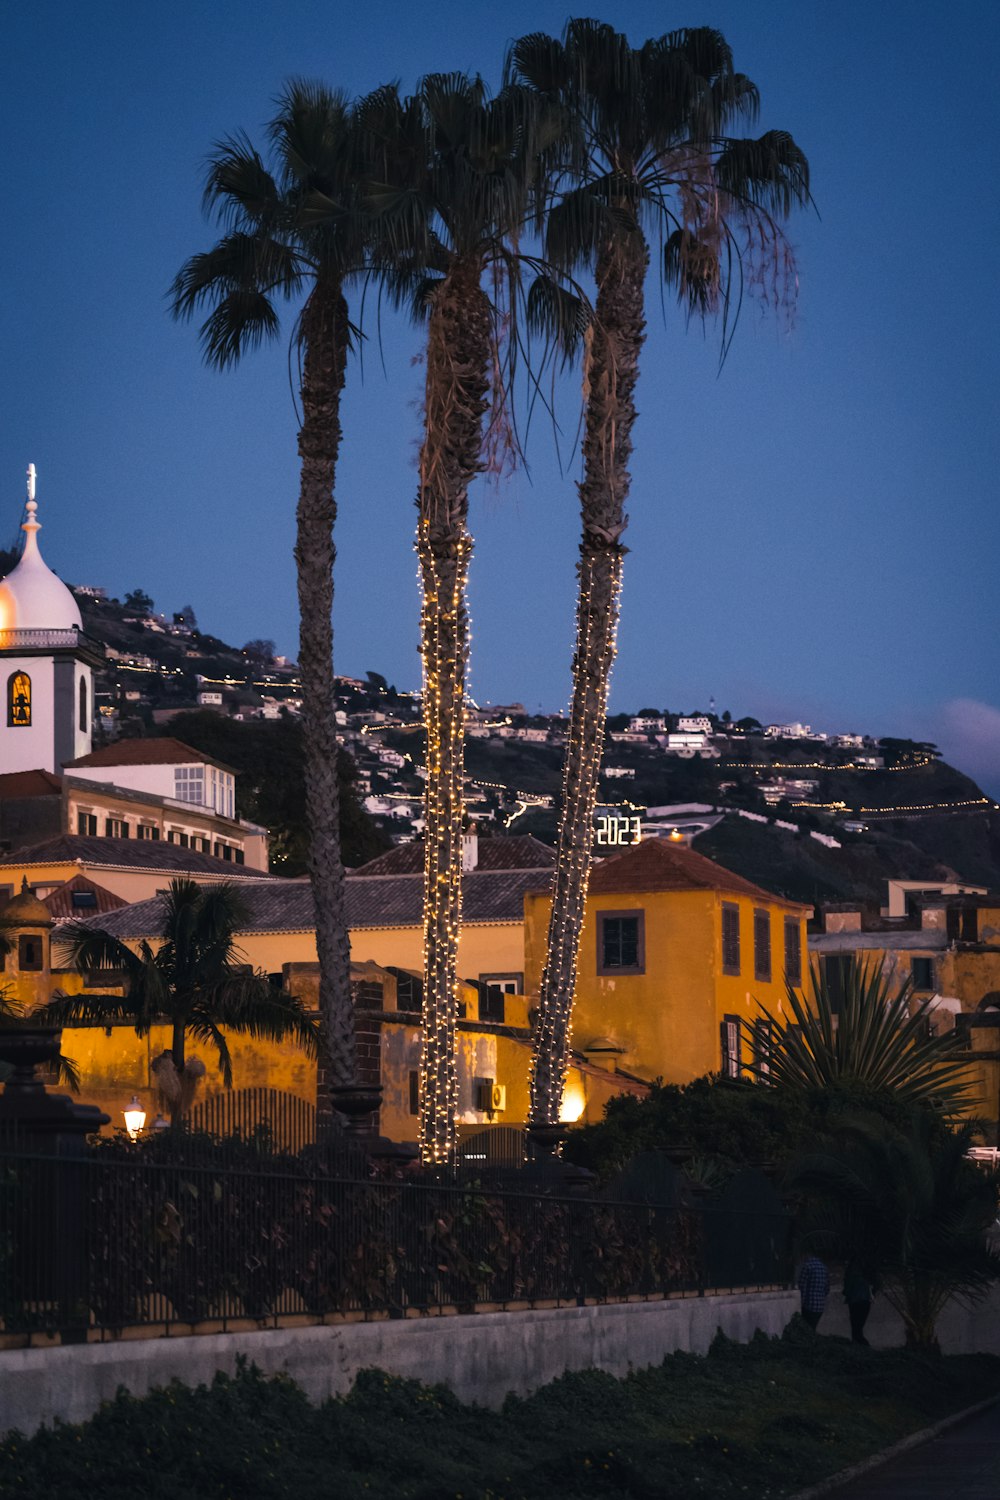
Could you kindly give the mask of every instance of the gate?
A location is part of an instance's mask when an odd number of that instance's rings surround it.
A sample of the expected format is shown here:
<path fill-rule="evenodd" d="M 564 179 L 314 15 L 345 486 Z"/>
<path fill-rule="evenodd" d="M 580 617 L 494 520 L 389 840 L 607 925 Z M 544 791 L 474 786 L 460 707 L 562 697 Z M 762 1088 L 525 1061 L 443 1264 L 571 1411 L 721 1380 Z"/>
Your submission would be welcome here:
<path fill-rule="evenodd" d="M 268 1132 L 275 1148 L 295 1153 L 316 1142 L 316 1110 L 313 1104 L 292 1094 L 272 1088 L 257 1087 L 227 1091 L 206 1097 L 194 1105 L 188 1117 L 189 1128 L 219 1137 L 239 1135 L 247 1140 L 264 1129 Z"/>

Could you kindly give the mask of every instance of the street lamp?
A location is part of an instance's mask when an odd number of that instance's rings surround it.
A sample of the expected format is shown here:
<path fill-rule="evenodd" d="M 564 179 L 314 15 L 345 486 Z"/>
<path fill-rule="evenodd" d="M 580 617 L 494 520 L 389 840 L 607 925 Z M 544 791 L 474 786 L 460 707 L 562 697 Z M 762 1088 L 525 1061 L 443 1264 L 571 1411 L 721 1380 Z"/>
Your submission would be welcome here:
<path fill-rule="evenodd" d="M 143 1129 L 146 1119 L 146 1114 L 137 1095 L 133 1095 L 129 1105 L 124 1111 L 125 1126 L 131 1140 L 134 1142 Z"/>

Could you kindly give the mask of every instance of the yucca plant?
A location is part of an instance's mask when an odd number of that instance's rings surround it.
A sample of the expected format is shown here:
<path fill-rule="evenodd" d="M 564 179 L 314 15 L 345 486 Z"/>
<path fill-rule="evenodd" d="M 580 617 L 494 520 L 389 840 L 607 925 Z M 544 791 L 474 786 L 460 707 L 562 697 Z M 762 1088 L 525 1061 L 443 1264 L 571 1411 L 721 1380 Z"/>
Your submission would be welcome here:
<path fill-rule="evenodd" d="M 769 1030 L 768 1044 L 748 1068 L 757 1078 L 777 1088 L 807 1094 L 832 1089 L 854 1088 L 893 1094 L 901 1104 L 929 1104 L 948 1117 L 967 1112 L 973 1102 L 961 1037 L 954 1031 L 937 1034 L 930 1029 L 931 999 L 914 1000 L 912 982 L 907 977 L 896 993 L 882 963 L 859 962 L 853 955 L 843 967 L 836 997 L 819 962 L 812 963 L 812 1004 L 789 984 L 785 1001 L 790 1018 L 782 1020 L 761 1004 L 758 1009 Z M 754 1045 L 759 1048 L 760 1029 L 754 1033 Z"/>
<path fill-rule="evenodd" d="M 802 1219 L 813 1244 L 830 1257 L 856 1260 L 879 1279 L 882 1293 L 903 1319 L 908 1346 L 935 1349 L 937 1319 L 949 1299 L 974 1301 L 986 1294 L 997 1279 L 1000 1263 L 987 1249 L 986 1234 L 996 1216 L 998 1180 L 965 1159 L 976 1129 L 970 1122 L 954 1132 L 940 1129 L 927 1110 L 914 1113 L 905 1132 L 873 1116 L 842 1117 L 834 1139 L 825 1149 L 802 1156 L 792 1169 L 786 1185 L 808 1196 Z"/>

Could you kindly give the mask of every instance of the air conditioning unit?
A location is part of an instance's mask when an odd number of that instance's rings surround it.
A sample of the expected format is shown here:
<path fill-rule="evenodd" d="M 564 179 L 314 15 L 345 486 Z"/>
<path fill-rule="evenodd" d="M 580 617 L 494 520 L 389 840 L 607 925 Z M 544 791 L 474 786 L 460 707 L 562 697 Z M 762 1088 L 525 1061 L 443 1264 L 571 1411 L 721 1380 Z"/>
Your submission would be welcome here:
<path fill-rule="evenodd" d="M 506 1106 L 506 1088 L 492 1080 L 487 1080 L 479 1085 L 478 1093 L 479 1097 L 478 1102 L 480 1111 L 492 1114 L 505 1111 Z"/>

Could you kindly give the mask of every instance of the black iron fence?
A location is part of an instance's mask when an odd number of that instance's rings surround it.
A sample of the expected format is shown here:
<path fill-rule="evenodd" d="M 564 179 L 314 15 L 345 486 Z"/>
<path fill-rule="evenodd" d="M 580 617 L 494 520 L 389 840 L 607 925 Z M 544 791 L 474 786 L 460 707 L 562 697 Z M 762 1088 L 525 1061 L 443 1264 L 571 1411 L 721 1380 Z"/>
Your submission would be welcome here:
<path fill-rule="evenodd" d="M 249 1138 L 265 1132 L 277 1150 L 299 1152 L 316 1141 L 317 1124 L 315 1106 L 307 1100 L 273 1088 L 256 1087 L 219 1092 L 193 1104 L 186 1123 L 190 1130 L 223 1138 L 239 1135 Z"/>
<path fill-rule="evenodd" d="M 0 1155 L 0 1324 L 5 1334 L 61 1333 L 65 1341 L 144 1325 L 168 1331 L 207 1321 L 255 1320 L 261 1325 L 294 1315 L 406 1316 L 447 1307 L 580 1302 L 788 1284 L 790 1219 L 775 1195 L 741 1202 L 650 1204 L 491 1188 L 471 1182 L 373 1181 L 328 1174 L 314 1164 L 274 1163 L 245 1168 L 94 1154 L 76 1159 L 8 1153 Z"/>

